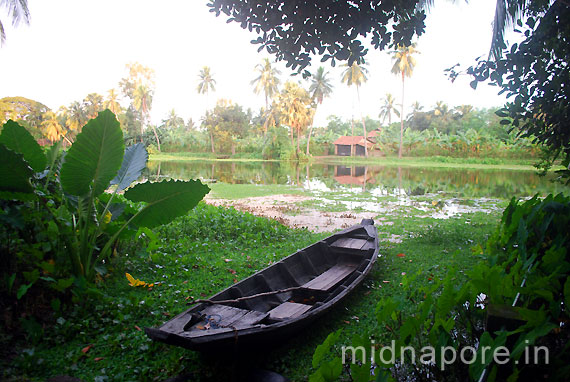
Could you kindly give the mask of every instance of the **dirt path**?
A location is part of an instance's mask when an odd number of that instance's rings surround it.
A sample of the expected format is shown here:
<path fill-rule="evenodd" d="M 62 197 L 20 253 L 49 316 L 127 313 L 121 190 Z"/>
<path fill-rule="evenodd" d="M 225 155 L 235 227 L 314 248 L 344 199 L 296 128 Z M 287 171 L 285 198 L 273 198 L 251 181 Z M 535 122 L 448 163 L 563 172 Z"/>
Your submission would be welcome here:
<path fill-rule="evenodd" d="M 248 212 L 254 215 L 275 219 L 285 225 L 295 228 L 300 228 L 305 227 L 314 232 L 329 232 L 351 226 L 358 223 L 365 218 L 373 218 L 378 214 L 374 212 L 325 212 L 301 207 L 297 204 L 313 198 L 307 196 L 282 194 L 260 197 L 253 197 L 235 200 L 223 199 L 215 199 L 206 197 L 205 201 L 209 204 L 217 206 L 232 206 L 238 210 Z"/>

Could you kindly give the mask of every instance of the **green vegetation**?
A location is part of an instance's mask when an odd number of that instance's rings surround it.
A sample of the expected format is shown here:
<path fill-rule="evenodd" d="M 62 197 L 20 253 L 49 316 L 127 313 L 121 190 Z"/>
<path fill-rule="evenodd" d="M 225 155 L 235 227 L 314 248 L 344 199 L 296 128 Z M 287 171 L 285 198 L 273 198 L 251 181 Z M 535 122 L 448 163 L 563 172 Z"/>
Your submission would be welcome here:
<path fill-rule="evenodd" d="M 26 377 L 32 380 L 44 380 L 48 377 L 60 374 L 72 375 L 89 380 L 99 376 L 114 380 L 151 380 L 158 376 L 163 377 L 190 373 L 192 380 L 225 380 L 235 371 L 229 360 L 203 357 L 196 353 L 152 342 L 138 328 L 158 325 L 184 309 L 187 301 L 208 296 L 289 254 L 322 238 L 324 234 L 313 234 L 303 230 L 291 230 L 274 221 L 227 209 L 199 204 L 195 209 L 169 224 L 138 235 L 137 241 L 125 242 L 117 249 L 122 255 L 113 257 L 109 264 L 110 273 L 97 286 L 99 293 L 88 301 L 49 314 L 50 327 L 44 331 L 37 317 L 29 316 L 23 322 L 26 344 L 18 353 L 7 353 L 3 360 L 13 359 L 12 363 L 4 365 L 5 379 Z M 340 341 L 347 343 L 356 334 L 363 334 L 368 325 L 374 323 L 374 306 L 380 297 L 401 293 L 402 272 L 409 274 L 422 269 L 438 278 L 444 276 L 445 270 L 453 265 L 468 268 L 475 259 L 470 248 L 476 242 L 483 243 L 498 221 L 498 216 L 479 213 L 449 220 L 410 217 L 409 211 L 404 209 L 389 217 L 393 225 L 379 226 L 382 245 L 380 258 L 371 275 L 346 303 L 315 324 L 299 338 L 294 339 L 270 353 L 250 359 L 249 363 L 281 372 L 296 381 L 307 380 L 312 352 L 330 331 L 345 328 Z M 154 286 L 130 286 L 125 273 Z M 402 243 L 393 245 L 383 239 L 402 234 Z M 3 341 L 15 341 L 14 334 L 4 333 Z"/>
<path fill-rule="evenodd" d="M 394 360 L 378 351 L 373 362 L 377 365 L 375 372 L 390 380 L 405 376 L 441 381 L 478 380 L 483 372 L 492 380 L 535 379 L 547 372 L 552 380 L 565 380 L 568 372 L 568 332 L 564 324 L 568 319 L 568 312 L 564 308 L 570 296 L 570 264 L 567 255 L 570 248 L 569 223 L 570 199 L 561 195 L 549 196 L 542 200 L 536 197 L 521 204 L 513 199 L 505 210 L 499 227 L 488 241 L 484 249 L 479 245 L 473 247 L 472 263 L 452 264 L 437 277 L 430 270 L 440 266 L 441 262 L 435 261 L 430 269 L 416 269 L 402 277 L 402 294 L 397 293 L 380 298 L 375 311 L 376 324 L 365 325 L 369 331 L 365 336 L 360 333 L 352 338 L 352 345 L 371 349 L 371 339 L 388 347 L 388 341 L 394 340 Z M 323 344 L 316 349 L 312 365 L 318 369 L 310 380 L 335 381 L 343 371 L 338 351 L 331 347 L 338 339 L 332 333 Z M 402 351 L 405 346 L 415 347 L 415 354 L 422 354 L 423 346 L 431 346 L 437 351 L 446 347 L 461 352 L 465 349 L 473 349 L 468 359 L 478 356 L 477 361 L 472 363 L 458 362 L 446 363 L 441 353 L 432 358 L 433 363 L 420 363 L 417 357 Z M 370 381 L 371 364 L 369 360 L 362 367 L 357 364 L 344 369 L 356 381 Z M 483 346 L 488 346 L 491 353 L 505 344 L 510 347 L 504 363 L 493 363 L 494 357 L 482 357 Z M 434 227 L 423 236 L 430 244 L 439 243 L 442 238 L 440 230 Z M 534 359 L 529 359 L 527 349 L 541 346 L 550 354 L 539 358 L 532 349 Z M 456 228 L 451 234 L 450 242 L 458 243 L 461 239 L 461 231 Z M 379 336 L 374 327 L 389 329 Z"/>

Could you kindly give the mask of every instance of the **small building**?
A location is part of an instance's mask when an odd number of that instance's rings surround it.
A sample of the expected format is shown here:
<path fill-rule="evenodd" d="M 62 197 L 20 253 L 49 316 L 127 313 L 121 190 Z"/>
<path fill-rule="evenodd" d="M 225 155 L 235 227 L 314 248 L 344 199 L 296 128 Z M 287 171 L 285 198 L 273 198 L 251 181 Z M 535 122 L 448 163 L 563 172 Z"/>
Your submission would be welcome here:
<path fill-rule="evenodd" d="M 367 134 L 367 140 L 368 138 L 371 142 L 375 143 L 377 142 L 377 138 L 381 133 L 381 128 L 379 128 L 372 131 Z"/>
<path fill-rule="evenodd" d="M 365 140 L 363 136 L 342 136 L 337 139 L 333 144 L 335 145 L 335 155 L 344 156 L 351 156 L 351 146 L 355 146 L 355 155 L 360 156 L 365 156 L 365 144 L 369 151 L 372 149 L 373 143 L 367 140 Z"/>

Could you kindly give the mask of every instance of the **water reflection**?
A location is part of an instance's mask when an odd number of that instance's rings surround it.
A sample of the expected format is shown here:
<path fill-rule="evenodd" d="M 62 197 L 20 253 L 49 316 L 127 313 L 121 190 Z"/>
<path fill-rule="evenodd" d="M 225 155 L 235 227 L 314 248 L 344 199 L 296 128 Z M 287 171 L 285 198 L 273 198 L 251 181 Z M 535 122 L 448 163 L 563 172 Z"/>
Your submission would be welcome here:
<path fill-rule="evenodd" d="M 402 167 L 374 165 L 364 166 L 347 166 L 316 163 L 301 165 L 285 162 L 222 162 L 200 161 L 180 162 L 168 161 L 166 162 L 149 162 L 146 176 L 152 180 L 167 177 L 178 179 L 187 179 L 198 178 L 208 182 L 221 182 L 243 184 L 283 184 L 300 186 L 312 191 L 326 191 L 368 192 L 375 196 L 415 196 L 429 194 L 444 193 L 458 197 L 468 197 L 509 198 L 513 196 L 531 196 L 537 193 L 542 194 L 564 192 L 569 192 L 570 188 L 550 182 L 548 178 L 542 178 L 532 171 L 489 170 Z"/>

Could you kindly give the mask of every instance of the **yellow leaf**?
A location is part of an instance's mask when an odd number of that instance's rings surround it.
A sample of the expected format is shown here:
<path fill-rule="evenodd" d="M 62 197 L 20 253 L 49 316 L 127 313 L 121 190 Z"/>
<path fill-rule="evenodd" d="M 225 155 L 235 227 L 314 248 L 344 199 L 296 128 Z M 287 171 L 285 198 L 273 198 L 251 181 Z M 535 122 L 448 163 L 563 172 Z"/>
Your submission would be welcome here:
<path fill-rule="evenodd" d="M 129 273 L 125 273 L 126 277 L 131 285 L 134 285 L 135 281 L 135 280 Z"/>

